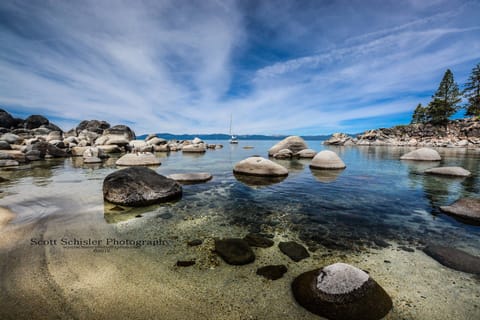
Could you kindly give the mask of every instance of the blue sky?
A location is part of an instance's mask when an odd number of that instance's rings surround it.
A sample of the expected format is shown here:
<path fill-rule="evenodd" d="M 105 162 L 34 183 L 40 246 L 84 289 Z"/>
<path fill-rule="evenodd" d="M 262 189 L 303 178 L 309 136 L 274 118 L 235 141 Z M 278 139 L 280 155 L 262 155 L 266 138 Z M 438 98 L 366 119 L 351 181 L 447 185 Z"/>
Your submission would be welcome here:
<path fill-rule="evenodd" d="M 239 134 L 326 134 L 334 132 L 356 133 L 369 129 L 407 123 L 417 103 L 427 104 L 448 67 L 453 71 L 456 81 L 462 86 L 474 65 L 480 62 L 480 1 L 432 0 L 337 1 L 329 0 L 182 1 L 112 1 L 18 1 L 2 0 L 0 4 L 0 106 L 15 115 L 44 114 L 67 131 L 83 119 L 104 119 L 113 124 L 128 124 L 139 134 L 151 132 L 196 133 L 228 132 L 230 115 L 233 114 L 233 130 Z"/>

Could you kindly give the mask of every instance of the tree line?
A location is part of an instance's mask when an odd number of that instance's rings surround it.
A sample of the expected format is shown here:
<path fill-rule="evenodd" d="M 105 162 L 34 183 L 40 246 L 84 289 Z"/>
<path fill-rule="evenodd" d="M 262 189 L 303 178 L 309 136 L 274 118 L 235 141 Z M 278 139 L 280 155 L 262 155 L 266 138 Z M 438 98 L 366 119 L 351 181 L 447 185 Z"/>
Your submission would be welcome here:
<path fill-rule="evenodd" d="M 447 69 L 443 77 L 437 90 L 428 105 L 423 107 L 420 102 L 413 113 L 411 123 L 430 123 L 436 125 L 444 124 L 448 122 L 449 118 L 461 109 L 465 109 L 465 115 L 480 118 L 480 62 L 473 69 L 467 81 L 464 85 L 463 91 L 460 91 L 458 84 L 454 80 L 454 76 L 450 69 Z M 466 104 L 460 105 L 462 97 L 466 99 Z"/>

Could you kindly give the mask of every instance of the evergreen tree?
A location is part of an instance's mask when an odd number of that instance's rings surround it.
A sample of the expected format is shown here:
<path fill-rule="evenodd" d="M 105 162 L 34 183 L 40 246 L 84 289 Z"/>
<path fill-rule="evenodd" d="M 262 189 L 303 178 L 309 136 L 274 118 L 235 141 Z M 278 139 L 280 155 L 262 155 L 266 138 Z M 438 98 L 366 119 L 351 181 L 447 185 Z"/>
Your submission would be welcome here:
<path fill-rule="evenodd" d="M 453 73 L 448 69 L 447 69 L 439 86 L 427 108 L 426 113 L 427 121 L 433 124 L 445 124 L 451 116 L 458 110 L 458 104 L 461 100 L 461 95 L 457 84 L 454 80 Z"/>
<path fill-rule="evenodd" d="M 463 93 L 464 97 L 467 99 L 467 103 L 465 106 L 467 116 L 473 116 L 480 117 L 480 63 L 473 68 L 470 76 L 465 86 Z"/>
<path fill-rule="evenodd" d="M 426 108 L 421 105 L 423 104 L 419 103 L 414 111 L 414 112 L 412 116 L 411 124 L 421 123 L 425 123 L 426 121 Z"/>

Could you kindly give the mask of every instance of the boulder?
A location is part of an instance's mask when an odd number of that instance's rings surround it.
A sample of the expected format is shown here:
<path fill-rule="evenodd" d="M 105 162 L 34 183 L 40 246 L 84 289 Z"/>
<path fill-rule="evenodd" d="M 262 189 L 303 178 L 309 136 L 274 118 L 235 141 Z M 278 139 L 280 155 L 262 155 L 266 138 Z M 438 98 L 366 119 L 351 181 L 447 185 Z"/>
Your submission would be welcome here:
<path fill-rule="evenodd" d="M 170 150 L 170 149 L 169 145 L 165 144 L 161 144 L 163 145 L 155 145 L 154 147 L 154 151 L 157 152 L 169 152 Z"/>
<path fill-rule="evenodd" d="M 6 128 L 9 129 L 16 126 L 17 125 L 17 121 L 6 111 L 2 109 L 0 109 L 0 127 Z"/>
<path fill-rule="evenodd" d="M 146 140 L 148 144 L 156 146 L 162 145 L 166 145 L 167 144 L 167 140 L 162 138 L 154 137 L 152 139 Z"/>
<path fill-rule="evenodd" d="M 459 271 L 475 274 L 480 274 L 480 257 L 474 256 L 464 251 L 454 248 L 437 245 L 428 245 L 423 251 L 428 255 L 441 264 L 449 268 Z"/>
<path fill-rule="evenodd" d="M 114 153 L 121 153 L 122 151 L 118 146 L 114 145 L 100 145 L 96 147 L 100 149 L 105 153 L 107 154 Z"/>
<path fill-rule="evenodd" d="M 11 147 L 9 143 L 5 141 L 0 141 L 0 150 L 11 150 Z"/>
<path fill-rule="evenodd" d="M 131 154 L 126 154 L 124 155 L 116 161 L 116 165 L 121 166 L 140 166 L 159 165 L 161 164 L 160 159 L 156 158 L 152 153 L 129 153 Z"/>
<path fill-rule="evenodd" d="M 117 125 L 110 128 L 104 130 L 103 134 L 106 135 L 115 135 L 124 136 L 128 141 L 136 139 L 135 138 L 135 133 L 128 126 L 124 125 Z"/>
<path fill-rule="evenodd" d="M 334 133 L 329 139 L 324 141 L 323 144 L 328 145 L 341 145 L 339 146 L 346 145 L 346 144 L 353 145 L 354 144 L 353 139 L 349 136 L 343 133 Z"/>
<path fill-rule="evenodd" d="M 99 134 L 103 134 L 104 130 L 110 128 L 110 124 L 109 123 L 105 121 L 95 120 L 84 120 L 79 123 L 79 124 L 75 129 L 75 130 L 78 135 L 81 131 L 85 130 Z"/>
<path fill-rule="evenodd" d="M 24 127 L 27 129 L 34 129 L 38 128 L 43 125 L 47 125 L 49 124 L 49 120 L 43 116 L 39 115 L 31 115 L 25 119 L 24 123 Z"/>
<path fill-rule="evenodd" d="M 317 154 L 315 150 L 311 149 L 305 149 L 298 152 L 293 155 L 294 157 L 303 158 L 314 158 L 316 154 Z"/>
<path fill-rule="evenodd" d="M 310 166 L 310 168 L 317 169 L 342 169 L 347 168 L 345 164 L 335 152 L 328 150 L 324 150 L 320 152 L 312 159 Z"/>
<path fill-rule="evenodd" d="M 61 131 L 52 131 L 50 132 L 49 132 L 46 138 L 46 141 L 49 142 L 55 141 L 55 140 L 59 141 L 63 140 L 63 135 Z"/>
<path fill-rule="evenodd" d="M 421 148 L 416 150 L 415 150 L 408 153 L 400 157 L 401 160 L 428 161 L 440 161 L 441 157 L 437 151 L 429 148 Z"/>
<path fill-rule="evenodd" d="M 276 153 L 283 149 L 288 149 L 295 153 L 308 148 L 306 143 L 301 137 L 297 136 L 289 136 L 276 144 L 272 147 L 270 148 L 268 152 L 269 156 L 273 156 Z"/>
<path fill-rule="evenodd" d="M 471 172 L 461 167 L 435 167 L 437 168 L 433 168 L 425 170 L 424 172 L 428 174 L 443 175 L 450 176 L 467 177 L 471 175 Z"/>
<path fill-rule="evenodd" d="M 188 153 L 202 153 L 206 152 L 206 149 L 204 145 L 202 144 L 189 144 L 191 145 L 187 145 L 183 146 L 182 151 Z"/>
<path fill-rule="evenodd" d="M 126 137 L 118 135 L 107 135 L 108 138 L 104 144 L 107 145 L 111 145 L 124 146 L 128 144 L 129 144 L 129 140 Z"/>
<path fill-rule="evenodd" d="M 83 156 L 84 160 L 87 158 L 98 158 L 100 159 L 105 158 L 107 157 L 102 149 L 97 147 L 89 147 L 84 151 Z M 92 159 L 91 159 L 92 161 L 94 160 Z"/>
<path fill-rule="evenodd" d="M 280 251 L 296 262 L 300 261 L 306 258 L 310 257 L 310 255 L 306 249 L 301 245 L 293 241 L 289 241 L 287 242 L 280 242 L 278 246 L 279 246 Z"/>
<path fill-rule="evenodd" d="M 256 156 L 250 157 L 239 162 L 234 166 L 233 172 L 237 174 L 249 175 L 269 177 L 279 177 L 288 175 L 288 170 L 282 166 L 274 162 L 264 158 Z"/>
<path fill-rule="evenodd" d="M 212 179 L 212 175 L 209 173 L 203 172 L 199 172 L 201 173 L 186 173 L 172 174 L 167 177 L 181 183 L 199 183 L 208 181 Z"/>
<path fill-rule="evenodd" d="M 257 247 L 266 248 L 270 247 L 274 245 L 274 241 L 259 234 L 252 233 L 248 233 L 244 238 L 245 241 L 252 247 Z"/>
<path fill-rule="evenodd" d="M 182 193 L 182 186 L 175 181 L 158 174 L 154 170 L 143 167 L 131 167 L 129 168 L 116 171 L 108 175 L 103 182 L 103 195 L 105 200 L 115 204 L 129 206 L 143 206 L 173 200 L 181 197 Z"/>
<path fill-rule="evenodd" d="M 199 139 L 201 138 L 196 137 L 192 140 L 192 144 L 198 144 L 203 143 L 203 140 Z"/>
<path fill-rule="evenodd" d="M 84 152 L 90 147 L 84 146 L 76 146 L 71 149 L 71 152 L 72 156 L 83 156 Z"/>
<path fill-rule="evenodd" d="M 21 137 L 15 134 L 11 133 L 6 133 L 0 136 L 0 141 L 4 141 L 10 144 L 20 144 L 23 140 Z"/>
<path fill-rule="evenodd" d="M 40 157 L 43 158 L 48 155 L 48 156 L 57 157 L 66 157 L 67 153 L 63 150 L 53 145 L 43 141 L 40 141 L 30 146 L 30 150 L 36 150 L 40 152 Z"/>
<path fill-rule="evenodd" d="M 25 153 L 25 158 L 30 161 L 36 161 L 41 160 L 41 152 L 37 150 L 30 150 Z"/>
<path fill-rule="evenodd" d="M 287 149 L 284 149 L 280 150 L 272 156 L 276 159 L 291 159 L 293 155 L 293 152 L 291 150 Z"/>
<path fill-rule="evenodd" d="M 440 206 L 441 210 L 455 217 L 469 221 L 473 222 L 480 223 L 480 199 L 472 198 L 461 198 L 455 202 L 451 205 L 447 206 Z"/>
<path fill-rule="evenodd" d="M 392 308 L 392 300 L 380 285 L 365 272 L 353 266 L 342 263 L 337 263 L 318 269 L 306 272 L 300 275 L 293 281 L 292 286 L 293 295 L 298 303 L 311 312 L 315 314 L 328 319 L 343 320 L 360 319 L 365 320 L 376 320 L 381 319 L 387 315 Z"/>
<path fill-rule="evenodd" d="M 288 270 L 286 266 L 284 265 L 268 265 L 270 266 L 265 266 L 257 269 L 256 274 L 264 277 L 270 280 L 276 280 L 281 278 Z"/>
<path fill-rule="evenodd" d="M 219 254 L 226 263 L 233 265 L 242 265 L 250 263 L 255 260 L 255 255 L 250 247 L 246 241 L 242 239 L 234 238 L 229 238 L 225 239 L 215 239 L 215 252 Z"/>

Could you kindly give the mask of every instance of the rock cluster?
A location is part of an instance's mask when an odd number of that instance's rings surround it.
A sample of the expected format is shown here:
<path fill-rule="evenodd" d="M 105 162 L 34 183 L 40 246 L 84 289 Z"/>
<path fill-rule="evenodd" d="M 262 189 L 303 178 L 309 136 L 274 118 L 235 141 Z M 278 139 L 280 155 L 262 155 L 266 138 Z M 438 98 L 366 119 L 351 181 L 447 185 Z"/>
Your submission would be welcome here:
<path fill-rule="evenodd" d="M 328 140 L 323 143 L 327 145 L 365 145 L 380 146 L 384 145 L 397 146 L 436 147 L 459 147 L 476 148 L 480 147 L 480 120 L 473 118 L 467 118 L 449 121 L 446 126 L 435 126 L 431 124 L 414 124 L 389 128 L 384 128 L 369 130 L 353 138 L 341 133 L 336 133 Z"/>
<path fill-rule="evenodd" d="M 53 157 L 80 156 L 88 163 L 100 162 L 105 157 L 105 153 L 110 153 L 126 151 L 131 140 L 135 139 L 135 134 L 128 126 L 118 125 L 111 127 L 108 122 L 97 120 L 85 120 L 81 122 L 74 128 L 66 132 L 41 115 L 32 115 L 24 119 L 13 118 L 7 111 L 0 109 L 0 151 L 3 160 L 13 160 L 19 163 Z M 11 165 L 12 161 L 2 165 Z M 97 148 L 90 151 L 89 147 Z"/>
<path fill-rule="evenodd" d="M 315 155 L 315 150 L 309 149 L 305 141 L 301 137 L 297 136 L 289 136 L 276 144 L 268 150 L 268 155 L 277 159 L 290 159 L 294 157 L 299 158 L 313 158 Z"/>

